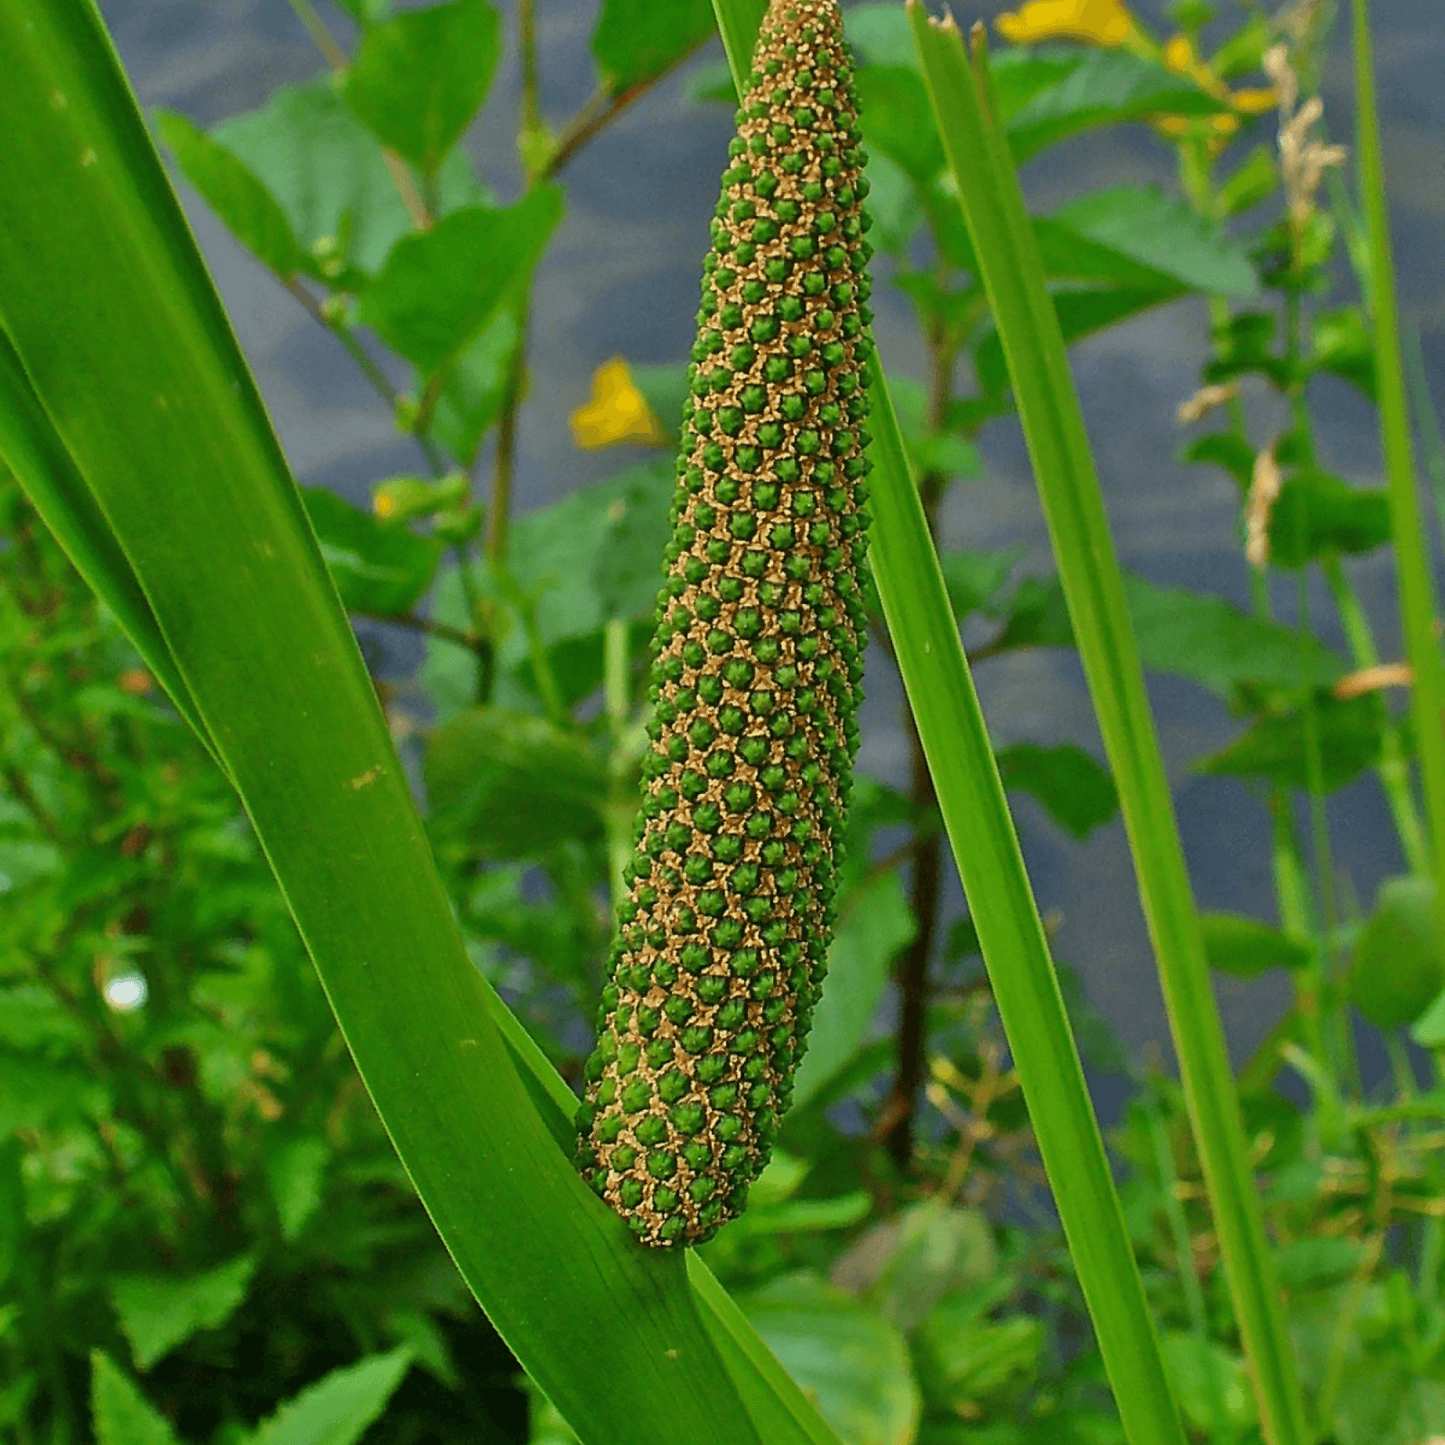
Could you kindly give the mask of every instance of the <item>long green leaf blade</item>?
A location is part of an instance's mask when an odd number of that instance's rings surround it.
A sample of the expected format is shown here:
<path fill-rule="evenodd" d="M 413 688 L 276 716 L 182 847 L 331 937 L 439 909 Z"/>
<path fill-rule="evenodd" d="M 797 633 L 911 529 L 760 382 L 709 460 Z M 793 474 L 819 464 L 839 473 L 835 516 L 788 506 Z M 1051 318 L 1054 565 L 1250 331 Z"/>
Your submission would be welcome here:
<path fill-rule="evenodd" d="M 27 196 L 0 234 L 0 315 L 39 398 L 146 592 L 161 634 L 246 805 L 315 960 L 353 1053 L 406 1166 L 464 1276 L 532 1375 L 589 1443 L 689 1438 L 730 1444 L 760 1439 L 697 1313 L 682 1254 L 644 1253 L 585 1187 L 537 1109 L 490 1014 L 487 987 L 466 956 L 369 681 L 250 376 L 159 164 L 94 5 L 19 0 L 0 11 L 0 45 L 8 72 L 0 96 L 9 190 Z"/>
<path fill-rule="evenodd" d="M 1120 573 L 1057 318 L 1048 294 L 1041 258 L 1004 139 L 993 121 L 981 53 L 978 85 L 953 20 L 931 22 L 917 0 L 909 0 L 909 14 L 937 120 L 1003 345 L 1084 668 L 1117 786 L 1193 1124 L 1245 1347 L 1251 1362 L 1267 1438 L 1275 1445 L 1305 1445 L 1305 1415 L 1278 1288 L 1249 1164 L 1235 1090 L 1167 780 L 1149 708 Z"/>

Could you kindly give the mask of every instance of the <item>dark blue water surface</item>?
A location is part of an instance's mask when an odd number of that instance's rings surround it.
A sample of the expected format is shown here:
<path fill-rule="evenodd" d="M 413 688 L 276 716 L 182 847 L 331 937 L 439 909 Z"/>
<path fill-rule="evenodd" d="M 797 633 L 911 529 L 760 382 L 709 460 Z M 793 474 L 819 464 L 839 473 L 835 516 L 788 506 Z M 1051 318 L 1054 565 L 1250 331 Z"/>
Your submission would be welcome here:
<path fill-rule="evenodd" d="M 638 101 L 567 170 L 568 216 L 537 277 L 530 395 L 520 417 L 518 505 L 535 508 L 627 463 L 623 453 L 583 454 L 571 448 L 566 415 L 586 397 L 593 368 L 618 352 L 639 363 L 680 361 L 690 347 L 700 265 L 730 130 L 730 112 L 686 99 L 687 75 L 721 56 L 717 43 Z M 1072 357 L 1122 560 L 1157 582 L 1215 591 L 1247 605 L 1247 570 L 1235 542 L 1235 488 L 1218 470 L 1180 466 L 1175 407 L 1193 391 L 1207 336 L 1203 303 L 1182 301 L 1078 346 Z M 374 480 L 420 464 L 412 445 L 395 434 L 387 411 L 334 342 L 226 234 L 192 193 L 184 192 L 189 213 L 298 478 L 364 501 Z M 1435 395 L 1445 398 L 1445 93 L 1445 30 L 1436 0 L 1378 0 L 1374 7 L 1381 110 L 1405 323 L 1419 327 Z M 102 0 L 102 7 L 144 106 L 174 106 L 205 125 L 259 105 L 276 86 L 315 75 L 320 60 L 285 0 Z M 1042 907 L 1058 911 L 1057 953 L 1082 973 L 1088 998 L 1139 1062 L 1170 1053 L 1165 1020 L 1121 824 L 1073 845 L 1026 799 L 1016 811 Z M 1214 698 L 1179 680 L 1151 678 L 1151 691 L 1199 901 L 1273 920 L 1265 812 L 1237 783 L 1193 776 L 1190 761 L 1228 741 L 1240 727 Z M 1003 657 L 980 666 L 976 681 L 997 743 L 1077 741 L 1102 754 L 1077 662 L 1057 653 Z M 967 548 L 1022 547 L 1026 571 L 1050 571 L 1048 549 L 1016 423 L 1002 420 L 983 434 L 986 480 L 958 485 L 943 512 L 944 543 Z M 1026 168 L 1029 197 L 1043 209 L 1105 184 L 1171 182 L 1171 155 L 1145 127 L 1080 138 Z M 552 124 L 561 125 L 590 95 L 595 81 L 588 46 L 597 0 L 538 0 L 544 109 Z M 1367 780 L 1339 795 L 1329 810 L 1345 892 L 1368 904 L 1379 881 L 1401 865 L 1379 790 Z M 1362 484 L 1379 481 L 1373 411 L 1342 384 L 1321 380 L 1314 394 L 1325 464 Z M 512 140 L 517 104 L 515 16 L 507 5 L 509 48 L 491 101 L 467 140 L 484 178 L 506 199 L 521 186 Z M 860 767 L 897 784 L 907 780 L 898 685 L 883 658 L 871 658 Z M 1283 980 L 1223 981 L 1219 990 L 1233 1051 L 1245 1056 L 1284 1007 Z M 899 293 L 879 286 L 877 339 L 891 372 L 922 379 L 925 352 Z M 1399 655 L 1391 563 L 1383 553 L 1350 566 L 1388 657 Z M 1332 136 L 1351 133 L 1350 61 L 1338 34 L 1321 90 Z M 366 639 L 389 671 L 408 671 L 417 658 L 413 639 L 385 630 Z M 1273 420 L 1269 397 L 1249 397 L 1256 440 Z M 1171 33 L 1161 4 L 1135 7 L 1157 35 Z M 1288 586 L 1276 598 L 1281 616 L 1294 612 Z M 1331 618 L 1323 593 L 1312 599 L 1316 617 Z M 990 0 L 977 10 L 988 19 L 1006 6 Z M 948 907 L 963 908 L 955 882 Z"/>

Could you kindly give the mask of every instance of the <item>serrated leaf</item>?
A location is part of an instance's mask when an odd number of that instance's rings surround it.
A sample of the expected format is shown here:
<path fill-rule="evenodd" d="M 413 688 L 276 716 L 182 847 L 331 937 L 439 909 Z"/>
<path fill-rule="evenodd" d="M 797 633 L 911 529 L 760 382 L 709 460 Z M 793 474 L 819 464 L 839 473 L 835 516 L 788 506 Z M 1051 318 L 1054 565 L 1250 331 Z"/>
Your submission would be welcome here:
<path fill-rule="evenodd" d="M 809 1274 L 784 1276 L 737 1301 L 745 1314 L 786 1369 L 814 1401 L 823 1416 L 849 1445 L 908 1445 L 916 1431 L 921 1406 L 904 1339 L 884 1317 Z"/>
<path fill-rule="evenodd" d="M 563 211 L 563 192 L 556 186 L 539 186 L 510 208 L 468 207 L 443 218 L 429 232 L 403 237 L 391 251 L 380 274 L 362 298 L 359 317 L 428 376 L 455 357 L 493 318 L 505 297 L 529 275 Z"/>
<path fill-rule="evenodd" d="M 356 119 L 329 77 L 299 85 L 279 87 L 262 108 L 232 118 L 212 128 L 210 135 L 232 153 L 277 201 L 300 247 L 311 255 L 334 282 L 360 286 L 381 267 L 396 242 L 411 231 L 413 225 L 375 137 Z M 463 153 L 455 152 L 441 168 L 436 182 L 441 213 L 484 202 L 486 193 L 477 182 Z"/>
<path fill-rule="evenodd" d="M 816 1009 L 806 1051 L 794 1077 L 794 1108 L 802 1106 L 851 1060 L 867 1036 L 890 977 L 893 959 L 915 938 L 917 926 L 896 871 L 888 871 L 842 903 L 840 921 L 829 950 L 828 971 L 822 998 Z"/>
<path fill-rule="evenodd" d="M 1263 718 L 1233 743 L 1195 763 L 1195 770 L 1204 774 L 1255 779 L 1305 790 L 1311 785 L 1306 760 L 1306 733 L 1302 711 L 1296 710 Z M 1381 743 L 1379 699 L 1370 695 L 1342 700 L 1323 690 L 1316 694 L 1315 701 L 1324 789 L 1328 793 L 1346 785 L 1378 760 Z"/>
<path fill-rule="evenodd" d="M 346 79 L 345 96 L 352 110 L 384 144 L 394 149 L 427 176 L 434 174 L 444 157 L 456 145 L 486 99 L 499 57 L 501 34 L 499 15 L 486 0 L 452 0 L 448 3 L 408 11 L 367 27 Z"/>
<path fill-rule="evenodd" d="M 199 1330 L 217 1327 L 225 1322 L 244 1299 L 257 1264 L 256 1256 L 248 1253 L 204 1273 L 188 1275 L 120 1275 L 109 1280 L 109 1292 L 138 1370 L 144 1371 Z"/>
<path fill-rule="evenodd" d="M 1071 743 L 1049 747 L 1022 742 L 997 751 L 996 759 L 1005 788 L 1024 791 L 1040 802 L 1053 820 L 1073 837 L 1081 840 L 1096 828 L 1112 820 L 1118 810 L 1117 794 L 1110 774 L 1086 752 Z"/>
<path fill-rule="evenodd" d="M 271 270 L 286 281 L 302 268 L 315 269 L 301 249 L 282 208 L 266 188 L 230 150 L 178 112 L 161 109 L 155 112 L 159 129 L 187 180 L 195 187 L 230 232 Z"/>
<path fill-rule="evenodd" d="M 324 488 L 302 488 L 302 496 L 329 570 L 345 606 L 352 611 L 385 617 L 406 615 L 432 582 L 442 550 L 440 543 L 402 527 L 389 525 Z"/>
<path fill-rule="evenodd" d="M 410 1349 L 404 1347 L 384 1355 L 374 1355 L 353 1366 L 337 1369 L 284 1404 L 249 1437 L 246 1445 L 354 1445 L 379 1416 L 410 1367 L 412 1358 Z"/>
<path fill-rule="evenodd" d="M 1041 1321 L 1022 1314 L 996 1321 L 980 1315 L 973 1298 L 965 1294 L 941 1300 L 921 1326 L 913 1343 L 921 1382 L 929 1404 L 967 1418 L 1006 1410 L 1010 1398 L 1020 1393 L 1034 1373 L 1047 1338 Z"/>
<path fill-rule="evenodd" d="M 1254 977 L 1274 967 L 1302 967 L 1310 961 L 1311 951 L 1308 945 L 1254 919 L 1226 912 L 1202 912 L 1199 919 L 1209 966 L 1232 976 L 1244 978 Z"/>
<path fill-rule="evenodd" d="M 1092 192 L 1052 213 L 1054 221 L 1198 292 L 1247 297 L 1258 290 L 1257 278 L 1243 245 L 1213 228 L 1186 205 L 1154 187 L 1123 186 Z"/>
<path fill-rule="evenodd" d="M 1365 1017 L 1382 1029 L 1415 1023 L 1445 986 L 1445 956 L 1437 928 L 1435 905 L 1436 886 L 1433 880 L 1417 877 L 1386 879 L 1377 893 L 1375 905 L 1357 940 L 1348 975 L 1348 996 Z"/>
<path fill-rule="evenodd" d="M 716 27 L 710 0 L 605 0 L 592 37 L 592 51 L 605 84 L 614 95 L 663 72 L 708 38 Z"/>
<path fill-rule="evenodd" d="M 100 1351 L 92 1351 L 91 1408 L 97 1445 L 177 1445 L 177 1438 L 169 1423 L 145 1397 L 134 1383 Z"/>
<path fill-rule="evenodd" d="M 520 858 L 565 839 L 601 837 L 608 784 L 605 768 L 581 739 L 540 717 L 497 707 L 481 707 L 462 713 L 437 730 L 428 749 L 425 767 L 426 784 L 436 825 L 449 834 L 462 829 L 473 855 L 484 858 Z"/>

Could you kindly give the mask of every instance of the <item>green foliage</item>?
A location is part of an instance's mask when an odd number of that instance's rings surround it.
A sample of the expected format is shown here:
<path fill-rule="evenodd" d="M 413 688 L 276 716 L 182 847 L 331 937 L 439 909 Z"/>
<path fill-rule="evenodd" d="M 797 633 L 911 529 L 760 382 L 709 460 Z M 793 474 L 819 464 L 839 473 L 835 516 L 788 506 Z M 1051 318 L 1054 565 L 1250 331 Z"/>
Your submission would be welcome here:
<path fill-rule="evenodd" d="M 345 98 L 354 113 L 384 144 L 399 153 L 426 177 L 431 177 L 461 137 L 486 99 L 500 54 L 500 17 L 487 0 L 453 0 L 449 3 L 409 11 L 367 27 L 345 81 Z"/>
<path fill-rule="evenodd" d="M 10 339 L 0 332 L 0 450 L 109 612 L 93 602 L 7 477 L 0 486 L 0 1436 L 70 1445 L 339 1445 L 524 1438 L 515 1362 L 471 1302 L 372 1109 L 250 827 L 221 772 L 148 596 Z M 206 131 L 174 111 L 154 118 L 179 171 L 247 250 L 296 291 L 363 364 L 419 447 L 418 473 L 384 481 L 371 514 L 318 490 L 302 496 L 322 560 L 348 609 L 426 629 L 426 664 L 413 682 L 377 684 L 427 797 L 427 831 L 473 962 L 507 997 L 512 1059 L 546 1056 L 577 1081 L 601 993 L 645 744 L 644 665 L 675 477 L 662 459 L 632 467 L 523 516 L 473 492 L 525 388 L 527 292 L 565 211 L 550 132 L 519 137 L 531 178 L 516 203 L 499 207 L 462 146 L 503 58 L 498 14 L 483 0 L 392 9 L 384 0 L 341 0 L 357 31 L 349 64 Z M 917 879 L 940 822 L 932 792 L 857 780 L 828 976 L 772 1164 L 704 1256 L 745 1310 L 712 1282 L 696 1284 L 720 1350 L 752 1360 L 767 1440 L 1113 1445 L 1122 1439 L 1070 1257 L 1052 1223 L 1013 1223 L 1039 1178 L 1028 1114 L 979 960 L 976 920 L 917 916 Z M 1391 878 L 1359 923 L 1322 885 L 1318 925 L 1280 889 L 1280 927 L 1229 913 L 1200 918 L 1208 964 L 1238 980 L 1280 968 L 1294 995 L 1288 1014 L 1240 1076 L 1240 1108 L 1317 1437 L 1348 1445 L 1411 1445 L 1445 1431 L 1436 1127 L 1445 1105 L 1435 1087 L 1360 1097 L 1348 1010 L 1437 1052 L 1445 1041 L 1445 992 L 1430 883 Z M 1310 429 L 1311 377 L 1340 377 L 1373 402 L 1382 388 L 1372 310 L 1336 286 L 1337 220 L 1319 206 L 1299 226 L 1258 218 L 1280 183 L 1274 145 L 1234 146 L 1221 95 L 1131 48 L 1003 48 L 991 60 L 997 111 L 1018 160 L 1093 128 L 1169 118 L 1184 194 L 1126 185 L 1080 197 L 1031 224 L 1063 337 L 1069 342 L 1186 295 L 1216 298 L 1204 381 L 1274 392 L 1293 407 L 1285 438 L 1255 438 L 1235 408 L 1182 454 L 1225 470 L 1248 502 L 1266 448 L 1283 474 L 1265 526 L 1271 567 L 1323 571 L 1348 610 L 1339 560 L 1392 542 L 1385 495 L 1333 474 Z M 953 483 L 983 475 L 980 432 L 1015 401 L 902 6 L 850 6 L 876 243 L 926 337 L 928 379 L 892 383 L 905 452 L 932 511 Z M 1291 857 L 1290 793 L 1328 794 L 1376 768 L 1398 817 L 1408 819 L 1412 739 L 1381 695 L 1336 696 L 1334 683 L 1377 660 L 1347 619 L 1348 661 L 1314 636 L 1219 598 L 1125 577 L 1127 614 L 1145 666 L 1192 680 L 1231 704 L 1239 735 L 1196 768 L 1244 780 L 1271 806 L 1277 859 Z M 1193 1139 L 1176 1086 L 1154 1079 L 1136 1091 L 1118 1135 L 1128 1223 L 1184 1424 L 1199 1441 L 1247 1445 L 1260 1429 Z M 942 579 L 977 666 L 1022 647 L 1077 645 L 1058 581 L 1015 575 L 1017 553 L 945 553 Z M 627 102 L 706 40 L 715 23 L 707 3 L 604 0 L 591 42 L 605 100 Z M 1081 838 L 1118 811 L 1112 777 L 1078 746 L 1018 744 L 996 754 L 1001 778 Z M 902 1035 L 894 1026 L 916 944 L 931 937 L 908 1167 L 890 1148 Z M 697 408 L 682 361 L 632 371 L 651 412 L 672 432 Z M 1208 59 L 1221 81 L 1256 70 L 1272 35 L 1256 16 Z M 568 1149 L 567 1096 L 523 1070 L 551 1138 Z M 1284 1060 L 1309 1080 L 1315 1102 L 1299 1111 L 1270 1087 Z M 736 50 L 761 6 L 721 4 L 722 31 Z M 414 368 L 413 394 L 395 397 L 369 355 Z M 536 1407 L 533 1441 L 574 1439 L 558 1411 Z M 1076 1032 L 1095 1055 L 1084 1000 L 1068 996 Z M 730 77 L 701 87 L 735 104 Z"/>

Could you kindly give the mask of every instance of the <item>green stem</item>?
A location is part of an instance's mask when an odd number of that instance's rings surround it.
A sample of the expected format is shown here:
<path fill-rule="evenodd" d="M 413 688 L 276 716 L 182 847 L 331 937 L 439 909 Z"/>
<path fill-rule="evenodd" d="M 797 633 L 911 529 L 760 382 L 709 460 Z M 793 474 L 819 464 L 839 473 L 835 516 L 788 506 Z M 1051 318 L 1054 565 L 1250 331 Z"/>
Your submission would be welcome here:
<path fill-rule="evenodd" d="M 1400 840 L 1405 859 L 1412 873 L 1424 876 L 1430 875 L 1429 847 L 1412 790 L 1409 769 L 1398 724 L 1381 697 L 1381 757 L 1376 767 Z M 1368 620 L 1338 558 L 1330 554 L 1320 561 L 1356 665 L 1361 670 L 1378 666 L 1380 658 Z"/>
<path fill-rule="evenodd" d="M 624 620 L 612 619 L 604 627 L 604 704 L 610 732 L 609 769 L 611 797 L 607 814 L 607 841 L 610 895 L 614 914 L 626 897 L 624 872 L 632 853 L 631 822 L 636 803 L 635 791 L 629 784 L 629 763 L 625 742 L 630 703 L 629 688 L 628 623 Z"/>
<path fill-rule="evenodd" d="M 1403 378 L 1393 260 L 1385 196 L 1367 0 L 1352 0 L 1359 180 L 1374 271 L 1373 316 L 1381 438 L 1397 567 L 1403 629 L 1413 677 L 1411 700 L 1437 888 L 1437 909 L 1441 932 L 1445 932 L 1445 752 L 1445 668 L 1442 664 L 1428 551 L 1416 490 L 1413 452 Z"/>

